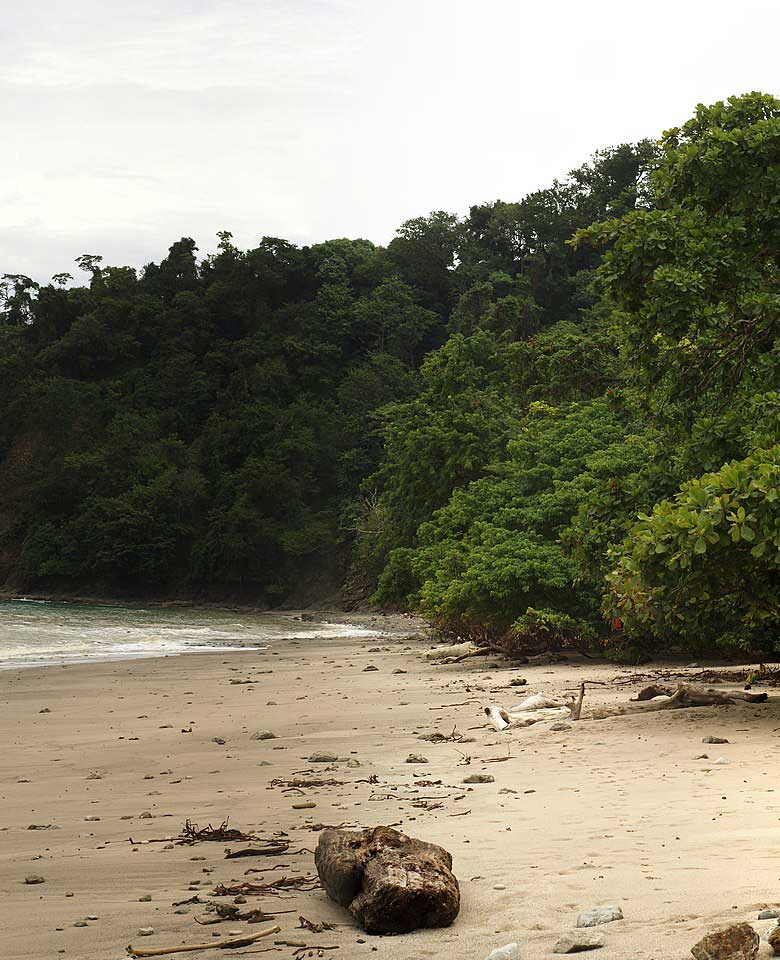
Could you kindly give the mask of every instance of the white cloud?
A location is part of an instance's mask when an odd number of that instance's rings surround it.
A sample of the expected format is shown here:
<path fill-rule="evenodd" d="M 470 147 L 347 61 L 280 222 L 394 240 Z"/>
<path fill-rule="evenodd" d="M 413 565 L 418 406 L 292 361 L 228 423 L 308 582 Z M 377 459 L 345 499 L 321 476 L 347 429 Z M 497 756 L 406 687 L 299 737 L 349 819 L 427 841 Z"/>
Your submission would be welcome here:
<path fill-rule="evenodd" d="M 464 213 L 470 204 L 500 197 L 514 199 L 566 172 L 598 147 L 651 135 L 687 117 L 695 105 L 753 89 L 780 93 L 774 47 L 780 12 L 771 1 L 743 0 L 738 10 L 724 0 L 657 0 L 651 7 L 614 0 L 549 0 L 545 5 L 519 0 L 222 0 L 139 0 L 131 5 L 113 0 L 32 0 L 5 11 L 0 39 L 0 99 L 5 137 L 0 155 L 0 271 L 28 272 L 41 279 L 69 266 L 81 251 L 101 252 L 108 262 L 140 264 L 159 257 L 182 234 L 195 237 L 203 251 L 213 248 L 215 231 L 228 227 L 244 245 L 267 233 L 306 243 L 347 234 L 386 243 L 402 220 L 436 208 Z"/>

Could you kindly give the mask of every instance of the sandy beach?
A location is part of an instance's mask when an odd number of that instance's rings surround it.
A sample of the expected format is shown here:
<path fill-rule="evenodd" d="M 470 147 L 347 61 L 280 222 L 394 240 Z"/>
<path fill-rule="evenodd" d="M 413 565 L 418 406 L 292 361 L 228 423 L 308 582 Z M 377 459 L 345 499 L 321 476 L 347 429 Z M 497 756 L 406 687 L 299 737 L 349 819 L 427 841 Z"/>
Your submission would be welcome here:
<path fill-rule="evenodd" d="M 270 649 L 15 670 L 0 673 L 0 725 L 4 747 L 0 763 L 0 892 L 0 955 L 7 960 L 120 960 L 128 943 L 149 949 L 201 942 L 258 927 L 233 921 L 203 927 L 204 905 L 171 906 L 231 881 L 312 875 L 318 825 L 395 825 L 411 835 L 440 844 L 451 851 L 462 894 L 462 910 L 453 927 L 390 938 L 368 937 L 320 889 L 249 898 L 247 906 L 276 914 L 282 932 L 232 955 L 315 956 L 285 944 L 336 947 L 321 954 L 339 960 L 372 956 L 386 960 L 438 957 L 483 960 L 493 948 L 517 940 L 525 960 L 549 957 L 556 941 L 573 928 L 579 912 L 606 902 L 620 905 L 625 919 L 598 927 L 606 946 L 586 955 L 607 960 L 671 960 L 685 957 L 701 935 L 729 921 L 748 920 L 763 934 L 775 922 L 755 920 L 760 909 L 780 903 L 780 866 L 774 849 L 780 818 L 773 751 L 780 726 L 780 696 L 767 702 L 577 722 L 569 730 L 551 731 L 549 723 L 496 734 L 480 712 L 486 703 L 513 704 L 525 690 L 561 696 L 585 680 L 610 682 L 588 688 L 586 707 L 633 697 L 652 667 L 627 668 L 584 661 L 523 667 L 481 658 L 443 666 L 425 660 L 426 640 L 360 638 L 275 643 Z M 283 832 L 292 845 L 283 857 L 225 860 L 225 843 L 175 844 L 185 821 L 216 825 L 228 818 L 232 826 L 267 837 Z M 294 777 L 335 781 L 332 785 L 285 792 L 281 782 Z M 472 742 L 427 742 L 418 736 L 438 731 L 449 736 L 454 727 Z M 336 927 L 318 934 L 299 928 L 299 916 Z M 462 780 L 472 773 L 490 774 L 495 782 L 468 786 Z M 319 750 L 340 758 L 327 764 L 307 760 Z M 727 737 L 727 745 L 701 744 L 706 735 Z M 410 753 L 423 754 L 428 764 L 406 763 Z M 276 739 L 252 739 L 261 730 L 272 730 Z M 518 676 L 529 681 L 524 689 L 509 686 Z M 214 948 L 191 956 L 225 956 Z"/>

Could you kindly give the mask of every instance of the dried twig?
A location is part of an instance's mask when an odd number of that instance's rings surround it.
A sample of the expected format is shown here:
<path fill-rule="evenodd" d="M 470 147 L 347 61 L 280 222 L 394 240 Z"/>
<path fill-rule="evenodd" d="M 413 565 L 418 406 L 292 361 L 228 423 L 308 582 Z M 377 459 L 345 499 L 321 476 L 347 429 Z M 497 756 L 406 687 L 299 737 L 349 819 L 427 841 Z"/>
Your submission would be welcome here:
<path fill-rule="evenodd" d="M 294 911 L 277 911 L 271 914 L 267 914 L 262 909 L 257 908 L 242 912 L 238 905 L 209 901 L 207 909 L 212 910 L 215 916 L 204 919 L 193 916 L 194 921 L 201 925 L 211 925 L 225 921 L 245 921 L 251 923 L 265 922 L 275 920 L 278 913 L 289 913 Z"/>
<path fill-rule="evenodd" d="M 225 859 L 232 859 L 261 856 L 277 856 L 288 852 L 290 844 L 289 841 L 266 841 L 267 845 L 259 848 L 245 848 L 227 853 L 226 852 Z"/>
<path fill-rule="evenodd" d="M 318 934 L 326 930 L 331 930 L 335 929 L 335 925 L 331 923 L 323 921 L 318 923 L 309 920 L 303 916 L 299 914 L 299 926 L 302 928 Z"/>
<path fill-rule="evenodd" d="M 445 735 L 437 731 L 435 731 L 429 734 L 422 734 L 418 736 L 418 739 L 433 743 L 448 742 L 460 742 L 464 737 L 464 735 L 458 732 L 456 726 L 454 726 L 451 735 Z"/>
<path fill-rule="evenodd" d="M 174 947 L 145 949 L 134 948 L 129 944 L 126 949 L 128 954 L 132 957 L 152 957 L 184 952 L 189 952 L 213 948 L 228 949 L 251 945 L 253 943 L 262 938 L 281 932 L 281 928 L 277 925 L 247 936 L 235 937 L 222 940 L 213 940 L 209 943 L 201 944 L 182 945 Z"/>

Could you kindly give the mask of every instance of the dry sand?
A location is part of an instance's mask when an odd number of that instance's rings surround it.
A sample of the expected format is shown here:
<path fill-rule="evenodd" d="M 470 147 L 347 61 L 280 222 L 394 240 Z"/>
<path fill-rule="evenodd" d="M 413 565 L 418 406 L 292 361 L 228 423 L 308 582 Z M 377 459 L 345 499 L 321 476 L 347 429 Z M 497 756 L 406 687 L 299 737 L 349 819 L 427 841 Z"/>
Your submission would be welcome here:
<path fill-rule="evenodd" d="M 604 903 L 620 904 L 626 919 L 599 927 L 607 946 L 586 956 L 608 960 L 667 960 L 686 957 L 699 936 L 725 922 L 747 919 L 763 933 L 773 922 L 755 922 L 759 909 L 780 902 L 780 857 L 776 849 L 780 818 L 775 749 L 780 727 L 780 700 L 577 723 L 569 731 L 551 732 L 548 724 L 497 734 L 485 726 L 480 710 L 486 701 L 512 705 L 522 692 L 508 687 L 511 677 L 526 676 L 529 690 L 561 695 L 584 679 L 607 680 L 632 671 L 588 662 L 514 668 L 475 660 L 440 667 L 421 658 L 426 643 L 367 639 L 280 643 L 265 652 L 248 651 L 0 672 L 2 751 L 0 762 L 0 957 L 119 960 L 129 942 L 147 948 L 210 940 L 213 932 L 258 928 L 239 923 L 198 926 L 203 907 L 176 915 L 171 903 L 193 897 L 194 880 L 205 897 L 215 883 L 241 879 L 246 869 L 286 864 L 264 876 L 312 874 L 317 833 L 305 824 L 398 825 L 408 833 L 450 849 L 462 892 L 462 912 L 452 928 L 392 938 L 367 937 L 320 891 L 250 899 L 249 905 L 278 911 L 282 934 L 230 954 L 210 949 L 192 957 L 257 956 L 279 940 L 339 947 L 323 955 L 340 960 L 370 956 L 398 960 L 438 957 L 481 960 L 495 947 L 519 941 L 524 960 L 548 957 L 556 940 L 573 927 L 579 911 Z M 144 840 L 176 836 L 186 819 L 215 825 L 229 816 L 231 825 L 266 835 L 285 830 L 298 853 L 268 860 L 224 860 L 224 843 L 172 847 Z M 342 785 L 287 794 L 270 782 L 295 775 L 342 780 Z M 607 685 L 590 688 L 585 706 L 629 698 L 638 687 Z M 455 725 L 474 743 L 426 743 L 415 734 L 437 730 L 449 734 Z M 337 924 L 336 930 L 317 935 L 298 929 L 298 916 Z M 463 777 L 474 772 L 494 775 L 494 783 L 465 788 Z M 306 757 L 317 751 L 332 751 L 342 759 L 333 764 L 309 763 Z M 439 809 L 415 808 L 412 799 L 441 798 Z M 701 745 L 708 733 L 729 737 L 727 746 Z M 294 947 L 278 947 L 262 956 L 292 958 Z M 253 740 L 251 734 L 268 727 L 278 739 Z M 409 752 L 429 757 L 427 765 L 406 764 Z M 417 779 L 442 780 L 442 786 L 416 787 Z M 46 878 L 43 884 L 24 884 L 33 873 Z M 301 801 L 314 801 L 314 809 L 292 809 Z M 154 927 L 154 935 L 138 938 L 141 927 Z"/>

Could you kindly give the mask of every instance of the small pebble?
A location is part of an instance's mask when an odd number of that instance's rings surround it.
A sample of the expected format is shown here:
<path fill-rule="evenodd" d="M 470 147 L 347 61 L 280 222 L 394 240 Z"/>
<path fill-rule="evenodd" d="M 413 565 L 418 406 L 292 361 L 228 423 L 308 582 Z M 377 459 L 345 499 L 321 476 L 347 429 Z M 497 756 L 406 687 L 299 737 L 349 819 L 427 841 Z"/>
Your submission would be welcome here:
<path fill-rule="evenodd" d="M 153 927 L 143 927 L 138 930 L 138 935 L 143 936 L 149 936 L 154 935 L 155 931 Z"/>

